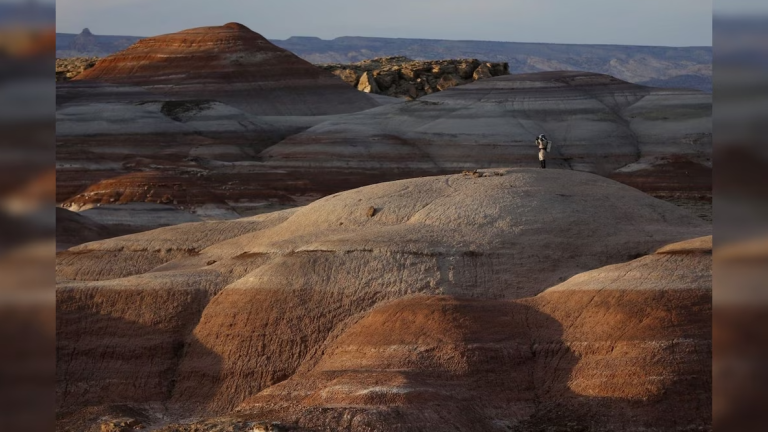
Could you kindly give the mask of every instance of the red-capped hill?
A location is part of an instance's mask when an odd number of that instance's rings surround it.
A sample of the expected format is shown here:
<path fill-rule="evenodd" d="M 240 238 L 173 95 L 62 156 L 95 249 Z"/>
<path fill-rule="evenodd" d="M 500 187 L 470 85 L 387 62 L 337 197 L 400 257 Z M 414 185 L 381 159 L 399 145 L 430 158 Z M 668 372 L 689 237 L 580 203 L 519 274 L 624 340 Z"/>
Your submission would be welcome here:
<path fill-rule="evenodd" d="M 353 112 L 378 106 L 371 98 L 352 89 L 329 72 L 319 69 L 290 52 L 276 46 L 261 35 L 238 23 L 229 23 L 222 26 L 202 27 L 144 39 L 126 49 L 104 59 L 95 66 L 77 77 L 77 80 L 102 81 L 111 83 L 136 85 L 169 95 L 200 99 L 216 99 L 253 113 L 264 115 L 320 115 Z"/>

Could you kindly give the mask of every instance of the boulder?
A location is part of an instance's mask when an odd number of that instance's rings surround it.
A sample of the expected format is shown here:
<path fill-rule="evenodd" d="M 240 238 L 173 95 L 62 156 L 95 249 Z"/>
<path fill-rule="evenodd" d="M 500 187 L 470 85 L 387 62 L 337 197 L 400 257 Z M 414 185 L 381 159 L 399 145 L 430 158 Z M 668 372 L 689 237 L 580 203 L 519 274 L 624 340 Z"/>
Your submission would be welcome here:
<path fill-rule="evenodd" d="M 455 75 L 451 74 L 447 74 L 443 76 L 437 84 L 437 88 L 441 91 L 443 91 L 449 88 L 457 86 L 462 84 L 461 80 Z"/>
<path fill-rule="evenodd" d="M 491 70 L 488 65 L 489 64 L 482 64 L 474 71 L 473 75 L 473 79 L 476 81 L 493 77 Z"/>
<path fill-rule="evenodd" d="M 497 77 L 495 76 L 509 75 L 509 64 L 505 62 L 506 63 L 486 63 L 490 70 L 492 76 Z"/>
<path fill-rule="evenodd" d="M 446 74 L 453 74 L 457 73 L 457 69 L 456 65 L 452 64 L 437 64 L 433 66 L 431 73 L 436 77 L 439 78 Z"/>
<path fill-rule="evenodd" d="M 383 91 L 387 90 L 391 87 L 397 83 L 399 74 L 393 71 L 384 72 L 378 71 L 374 73 L 375 77 L 375 81 L 379 89 Z"/>
<path fill-rule="evenodd" d="M 480 62 L 476 60 L 469 61 L 463 61 L 457 65 L 457 71 L 460 77 L 465 80 L 473 78 L 473 74 L 475 70 L 480 66 Z"/>
<path fill-rule="evenodd" d="M 348 84 L 354 87 L 357 87 L 360 78 L 359 74 L 355 71 L 350 69 L 340 69 L 338 70 L 334 70 L 333 73 L 344 81 Z"/>
<path fill-rule="evenodd" d="M 360 78 L 358 85 L 358 90 L 362 91 L 362 92 L 378 94 L 380 91 L 378 86 L 371 72 L 364 72 Z"/>

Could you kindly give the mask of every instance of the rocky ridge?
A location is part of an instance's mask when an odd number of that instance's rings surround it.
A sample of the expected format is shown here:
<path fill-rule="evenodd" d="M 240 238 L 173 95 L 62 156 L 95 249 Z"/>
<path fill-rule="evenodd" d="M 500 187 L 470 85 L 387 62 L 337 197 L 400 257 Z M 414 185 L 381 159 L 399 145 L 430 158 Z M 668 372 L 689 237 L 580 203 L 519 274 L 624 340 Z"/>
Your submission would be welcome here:
<path fill-rule="evenodd" d="M 68 58 L 56 58 L 56 81 L 66 81 L 75 78 L 86 70 L 95 66 L 99 59 L 98 57 L 72 57 Z"/>
<path fill-rule="evenodd" d="M 318 67 L 330 71 L 352 86 L 362 91 L 413 100 L 423 96 L 482 79 L 509 74 L 509 65 L 505 63 L 482 62 L 476 59 L 417 61 L 401 56 L 367 60 L 352 64 L 323 64 Z"/>

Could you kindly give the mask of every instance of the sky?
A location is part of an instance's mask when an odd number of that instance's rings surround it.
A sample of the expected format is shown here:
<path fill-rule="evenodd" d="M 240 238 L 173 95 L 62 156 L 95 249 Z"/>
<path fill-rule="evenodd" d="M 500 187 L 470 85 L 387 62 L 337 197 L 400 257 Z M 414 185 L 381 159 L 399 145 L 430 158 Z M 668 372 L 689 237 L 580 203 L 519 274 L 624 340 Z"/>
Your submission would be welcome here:
<path fill-rule="evenodd" d="M 712 46 L 712 0 L 375 0 L 57 0 L 57 32 L 78 33 L 87 26 L 94 34 L 149 36 L 174 32 L 188 28 L 238 22 L 271 39 L 283 39 L 293 36 L 313 36 L 328 39 L 344 36 L 355 36 L 559 43 L 679 46 Z"/>

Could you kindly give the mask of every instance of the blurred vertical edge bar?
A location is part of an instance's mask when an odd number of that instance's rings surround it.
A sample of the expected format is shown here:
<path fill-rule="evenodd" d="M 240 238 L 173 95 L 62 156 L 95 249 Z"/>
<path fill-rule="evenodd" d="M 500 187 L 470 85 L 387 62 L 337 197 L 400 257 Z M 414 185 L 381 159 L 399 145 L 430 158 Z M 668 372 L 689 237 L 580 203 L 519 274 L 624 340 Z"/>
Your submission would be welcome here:
<path fill-rule="evenodd" d="M 0 431 L 52 431 L 54 426 L 55 334 L 55 298 L 54 285 L 55 229 L 55 6 L 53 1 L 0 1 L 0 337 Z"/>
<path fill-rule="evenodd" d="M 713 24 L 714 44 L 714 141 L 715 145 L 714 192 L 715 248 L 714 252 L 713 395 L 713 421 L 715 431 L 768 431 L 768 344 L 768 234 L 768 4 L 763 0 L 745 0 L 739 1 L 717 0 L 714 5 Z"/>

